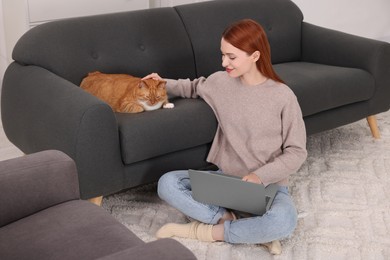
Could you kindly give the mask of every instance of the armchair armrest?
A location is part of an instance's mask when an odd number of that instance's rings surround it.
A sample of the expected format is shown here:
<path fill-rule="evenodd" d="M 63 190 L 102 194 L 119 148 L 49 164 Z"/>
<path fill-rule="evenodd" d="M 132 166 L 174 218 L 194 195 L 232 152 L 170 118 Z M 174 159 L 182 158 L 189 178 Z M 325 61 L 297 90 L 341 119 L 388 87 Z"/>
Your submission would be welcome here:
<path fill-rule="evenodd" d="M 117 190 L 122 190 L 123 168 L 120 153 L 118 128 L 115 115 L 110 107 L 105 103 L 81 89 L 76 85 L 43 68 L 31 65 L 27 66 L 14 62 L 8 67 L 4 76 L 2 92 L 1 110 L 4 130 L 9 140 L 26 154 L 44 150 L 53 149 L 62 151 L 71 157 L 76 162 L 79 178 L 81 198 L 86 199 L 107 194 L 113 191 L 113 186 Z"/>
<path fill-rule="evenodd" d="M 370 73 L 376 81 L 376 88 L 374 96 L 370 99 L 369 104 L 370 104 L 368 113 L 372 115 L 389 109 L 390 103 L 388 98 L 390 95 L 390 44 L 385 42 L 380 41 L 357 36 L 313 25 L 309 23 L 303 22 L 302 27 L 302 61 L 345 67 L 356 68 L 364 70 Z"/>
<path fill-rule="evenodd" d="M 79 191 L 76 167 L 72 159 L 60 151 L 49 150 L 0 162 L 0 189 L 1 193 L 0 200 L 0 227 L 27 216 L 52 206 L 71 200 L 79 199 Z"/>
<path fill-rule="evenodd" d="M 149 259 L 170 260 L 174 259 L 187 260 L 195 260 L 196 258 L 194 254 L 191 251 L 174 239 L 167 238 L 165 239 L 161 239 L 130 248 L 98 259 L 101 260 L 109 260 L 130 259 L 145 260 Z"/>

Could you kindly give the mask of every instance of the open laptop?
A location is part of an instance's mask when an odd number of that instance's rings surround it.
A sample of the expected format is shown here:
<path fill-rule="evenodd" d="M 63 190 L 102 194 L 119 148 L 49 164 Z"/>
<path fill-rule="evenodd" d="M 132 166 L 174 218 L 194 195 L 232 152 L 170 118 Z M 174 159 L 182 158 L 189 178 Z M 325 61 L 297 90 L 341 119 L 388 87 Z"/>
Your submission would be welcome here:
<path fill-rule="evenodd" d="M 198 201 L 207 204 L 215 205 L 230 209 L 253 214 L 256 215 L 263 215 L 271 206 L 279 186 L 275 184 L 271 184 L 266 187 L 262 184 L 258 184 L 250 182 L 242 181 L 240 177 L 216 173 L 211 173 L 207 171 L 191 170 L 190 168 L 189 173 L 193 198 Z"/>

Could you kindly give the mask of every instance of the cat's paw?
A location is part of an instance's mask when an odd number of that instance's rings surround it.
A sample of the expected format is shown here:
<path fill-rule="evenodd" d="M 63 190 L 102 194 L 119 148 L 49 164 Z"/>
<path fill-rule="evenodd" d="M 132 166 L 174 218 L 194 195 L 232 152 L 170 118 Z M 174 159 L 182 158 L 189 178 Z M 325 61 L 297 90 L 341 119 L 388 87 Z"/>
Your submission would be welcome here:
<path fill-rule="evenodd" d="M 164 109 L 169 109 L 174 108 L 174 104 L 172 103 L 167 103 L 164 105 L 163 106 Z"/>

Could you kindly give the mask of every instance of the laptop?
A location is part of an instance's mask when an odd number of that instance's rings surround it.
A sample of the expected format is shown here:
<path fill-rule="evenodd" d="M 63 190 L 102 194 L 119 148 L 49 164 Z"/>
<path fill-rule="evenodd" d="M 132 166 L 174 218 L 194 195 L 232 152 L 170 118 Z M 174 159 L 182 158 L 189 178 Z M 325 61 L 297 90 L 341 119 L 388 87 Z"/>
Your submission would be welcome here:
<path fill-rule="evenodd" d="M 269 210 L 274 200 L 278 187 L 276 184 L 271 184 L 266 187 L 262 184 L 258 184 L 250 182 L 242 181 L 240 177 L 228 175 L 226 174 L 212 173 L 205 171 L 194 170 L 190 169 L 189 174 L 192 191 L 192 195 L 195 200 L 207 204 L 216 205 L 229 209 L 261 216 L 268 210 Z"/>

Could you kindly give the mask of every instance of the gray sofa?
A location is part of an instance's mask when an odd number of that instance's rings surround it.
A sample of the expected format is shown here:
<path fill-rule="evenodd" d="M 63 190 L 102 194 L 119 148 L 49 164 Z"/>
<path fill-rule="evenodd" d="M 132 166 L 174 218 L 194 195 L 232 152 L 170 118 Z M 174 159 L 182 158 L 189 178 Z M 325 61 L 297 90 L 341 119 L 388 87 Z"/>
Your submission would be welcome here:
<path fill-rule="evenodd" d="M 89 202 L 80 199 L 77 172 L 75 165 L 72 159 L 60 151 L 51 150 L 37 153 L 18 158 L 0 162 L 0 189 L 2 193 L 0 197 L 0 259 L 5 260 L 40 259 L 62 259 L 66 260 L 77 259 L 138 259 L 196 259 L 192 252 L 175 240 L 171 239 L 163 239 L 145 243 L 103 209 Z"/>
<path fill-rule="evenodd" d="M 244 18 L 252 18 L 261 23 L 268 34 L 272 50 L 272 59 L 276 70 L 296 94 L 303 112 L 308 134 L 327 130 L 365 118 L 375 119 L 373 115 L 388 110 L 390 102 L 390 44 L 319 27 L 304 21 L 300 10 L 291 0 L 226 0 L 205 2 L 174 7 L 136 11 L 63 20 L 40 25 L 27 32 L 18 42 L 13 52 L 14 61 L 7 70 L 3 81 L 1 108 L 4 130 L 9 139 L 26 154 L 46 149 L 57 149 L 63 151 L 75 160 L 78 167 L 81 197 L 90 198 L 108 194 L 156 180 L 165 172 L 176 169 L 197 168 L 207 167 L 205 160 L 210 144 L 214 136 L 217 123 L 211 110 L 205 102 L 199 99 L 173 99 L 176 108 L 136 114 L 114 114 L 108 105 L 88 94 L 78 87 L 83 77 L 89 72 L 98 70 L 107 73 L 126 73 L 141 77 L 155 71 L 167 78 L 194 78 L 208 75 L 221 69 L 220 46 L 220 36 L 224 28 L 233 21 Z M 375 120 L 370 120 L 375 133 Z"/>

